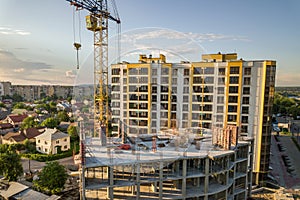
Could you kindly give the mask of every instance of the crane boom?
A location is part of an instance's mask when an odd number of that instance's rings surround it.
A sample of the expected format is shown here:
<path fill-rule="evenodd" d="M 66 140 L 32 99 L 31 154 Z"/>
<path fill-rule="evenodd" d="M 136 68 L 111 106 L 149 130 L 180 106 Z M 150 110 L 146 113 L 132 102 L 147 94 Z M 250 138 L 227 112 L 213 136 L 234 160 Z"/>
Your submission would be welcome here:
<path fill-rule="evenodd" d="M 93 136 L 108 136 L 108 125 L 109 113 L 108 96 L 109 92 L 108 87 L 108 21 L 111 20 L 119 24 L 121 23 L 114 0 L 110 0 L 112 3 L 112 11 L 114 12 L 114 16 L 109 13 L 108 8 L 108 0 L 66 0 L 78 10 L 84 9 L 88 11 L 89 15 L 86 18 L 86 23 L 87 29 L 94 33 L 94 132 Z M 105 145 L 104 137 L 101 145 Z"/>

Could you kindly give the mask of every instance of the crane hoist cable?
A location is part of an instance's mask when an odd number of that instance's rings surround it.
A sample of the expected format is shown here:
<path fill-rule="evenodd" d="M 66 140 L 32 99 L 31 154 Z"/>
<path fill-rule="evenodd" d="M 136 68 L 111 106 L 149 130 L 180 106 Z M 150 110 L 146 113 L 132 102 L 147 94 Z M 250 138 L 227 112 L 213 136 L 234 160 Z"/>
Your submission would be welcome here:
<path fill-rule="evenodd" d="M 81 21 L 80 10 L 82 9 L 76 8 L 74 6 L 73 11 L 73 29 L 74 41 L 73 46 L 75 47 L 76 53 L 76 61 L 77 69 L 79 69 L 79 51 L 81 47 Z M 76 42 L 76 20 L 75 13 L 78 12 L 78 30 L 79 42 Z"/>

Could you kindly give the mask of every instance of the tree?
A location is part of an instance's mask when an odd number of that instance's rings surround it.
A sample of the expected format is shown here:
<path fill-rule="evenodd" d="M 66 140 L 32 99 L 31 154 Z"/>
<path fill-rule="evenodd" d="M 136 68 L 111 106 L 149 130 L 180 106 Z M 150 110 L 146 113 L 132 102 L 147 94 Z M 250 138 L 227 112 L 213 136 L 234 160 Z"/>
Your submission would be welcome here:
<path fill-rule="evenodd" d="M 24 103 L 20 102 L 21 103 L 16 103 L 13 107 L 13 109 L 26 109 L 26 105 Z"/>
<path fill-rule="evenodd" d="M 67 173 L 64 167 L 64 166 L 61 165 L 56 161 L 52 162 L 47 162 L 45 167 L 42 170 L 39 175 L 39 179 L 34 181 L 33 182 L 35 187 L 36 187 L 41 190 L 55 194 L 61 192 L 67 179 Z"/>
<path fill-rule="evenodd" d="M 4 103 L 0 102 L 0 109 L 1 107 L 4 108 L 6 107 Z"/>
<path fill-rule="evenodd" d="M 58 111 L 57 118 L 60 123 L 61 121 L 68 122 L 70 119 L 67 113 L 68 112 L 62 111 L 60 111 L 59 113 Z"/>
<path fill-rule="evenodd" d="M 41 123 L 41 126 L 44 126 L 48 128 L 53 128 L 57 127 L 59 123 L 57 119 L 51 117 L 46 119 Z"/>
<path fill-rule="evenodd" d="M 33 117 L 28 117 L 24 119 L 20 127 L 22 130 L 28 129 L 29 128 L 36 127 L 38 126 L 38 122 L 34 120 L 36 119 Z"/>
<path fill-rule="evenodd" d="M 68 134 L 70 135 L 71 141 L 77 141 L 79 138 L 78 134 L 77 127 L 73 126 L 69 126 L 67 130 Z"/>
<path fill-rule="evenodd" d="M 5 144 L 4 145 L 0 145 L 0 174 L 4 176 L 8 181 L 16 181 L 18 177 L 22 175 L 23 171 L 23 166 L 22 168 L 21 160 L 20 156 L 16 153 L 16 148 L 13 147 L 15 146 Z"/>

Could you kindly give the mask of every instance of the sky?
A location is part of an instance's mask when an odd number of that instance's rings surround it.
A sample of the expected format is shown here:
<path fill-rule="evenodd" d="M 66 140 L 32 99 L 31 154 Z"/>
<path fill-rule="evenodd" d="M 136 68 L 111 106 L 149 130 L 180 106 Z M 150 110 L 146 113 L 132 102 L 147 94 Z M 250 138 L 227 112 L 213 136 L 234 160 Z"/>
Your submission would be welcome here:
<path fill-rule="evenodd" d="M 254 0 L 250 1 L 230 0 L 189 0 L 185 1 L 173 0 L 115 0 L 121 21 L 121 61 L 138 62 L 138 54 L 150 54 L 157 55 L 161 53 L 166 55 L 167 61 L 174 62 L 182 60 L 195 61 L 200 61 L 202 53 L 238 53 L 238 57 L 247 60 L 277 60 L 277 67 L 276 86 L 300 86 L 300 68 L 298 60 L 300 53 L 300 0 Z M 1 0 L 0 9 L 0 81 L 9 81 L 13 84 L 53 84 L 70 85 L 92 79 L 93 69 L 93 33 L 85 28 L 85 19 L 86 11 L 77 11 L 64 0 Z M 109 63 L 117 63 L 116 54 L 116 26 L 114 22 L 110 22 L 109 37 Z M 73 46 L 73 42 L 79 42 L 83 45 L 79 53 L 80 70 L 76 70 L 76 52 Z"/>

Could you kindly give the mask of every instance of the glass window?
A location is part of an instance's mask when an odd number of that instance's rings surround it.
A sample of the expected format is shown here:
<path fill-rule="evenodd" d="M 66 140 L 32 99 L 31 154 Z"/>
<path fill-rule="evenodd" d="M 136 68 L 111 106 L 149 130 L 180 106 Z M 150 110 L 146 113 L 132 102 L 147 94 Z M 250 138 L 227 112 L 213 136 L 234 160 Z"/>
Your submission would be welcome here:
<path fill-rule="evenodd" d="M 238 66 L 236 67 L 230 67 L 230 74 L 239 74 L 239 67 Z"/>

